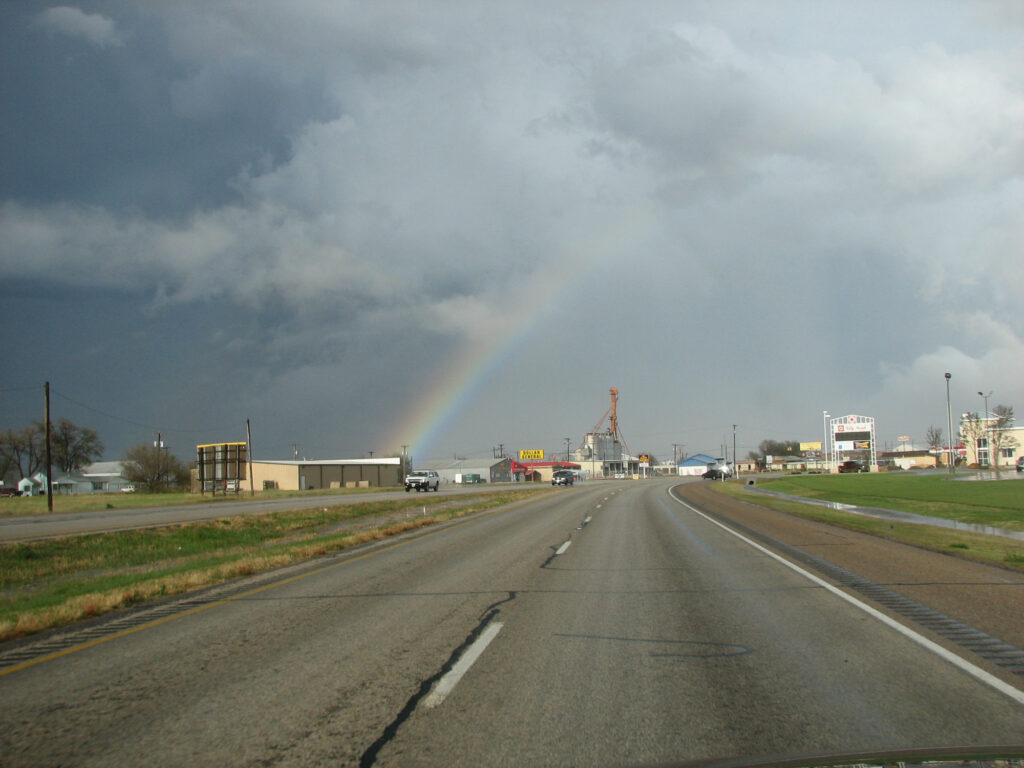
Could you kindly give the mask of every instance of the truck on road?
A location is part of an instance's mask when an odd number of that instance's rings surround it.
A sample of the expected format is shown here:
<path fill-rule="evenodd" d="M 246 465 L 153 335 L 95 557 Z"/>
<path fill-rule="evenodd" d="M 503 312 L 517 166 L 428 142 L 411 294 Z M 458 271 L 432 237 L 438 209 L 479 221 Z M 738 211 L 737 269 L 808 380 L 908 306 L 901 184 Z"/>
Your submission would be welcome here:
<path fill-rule="evenodd" d="M 414 471 L 405 477 L 405 490 L 407 492 L 415 488 L 416 492 L 423 491 L 439 491 L 439 476 L 436 471 L 428 470 L 423 470 L 419 471 Z"/>

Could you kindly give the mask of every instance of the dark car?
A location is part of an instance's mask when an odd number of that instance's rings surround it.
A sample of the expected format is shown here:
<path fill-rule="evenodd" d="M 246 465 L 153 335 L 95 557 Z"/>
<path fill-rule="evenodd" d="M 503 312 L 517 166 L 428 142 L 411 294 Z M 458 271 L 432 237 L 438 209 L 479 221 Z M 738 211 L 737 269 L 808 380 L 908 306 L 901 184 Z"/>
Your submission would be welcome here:
<path fill-rule="evenodd" d="M 702 474 L 702 478 L 707 479 L 724 479 L 727 475 L 725 471 L 721 469 L 717 468 L 711 468 Z"/>
<path fill-rule="evenodd" d="M 0 486 L 0 497 L 16 497 L 22 495 L 20 490 L 16 488 L 9 486 Z M 1019 472 L 1019 466 L 1018 469 Z"/>
<path fill-rule="evenodd" d="M 1024 455 L 1023 455 L 1017 459 L 1015 466 L 1018 473 L 1024 472 Z"/>
<path fill-rule="evenodd" d="M 552 480 L 552 485 L 565 485 L 572 486 L 574 483 L 575 476 L 573 472 L 566 470 L 560 470 L 553 473 Z"/>
<path fill-rule="evenodd" d="M 863 465 L 861 462 L 853 460 L 848 460 L 841 463 L 838 468 L 838 473 L 859 473 L 864 471 Z"/>

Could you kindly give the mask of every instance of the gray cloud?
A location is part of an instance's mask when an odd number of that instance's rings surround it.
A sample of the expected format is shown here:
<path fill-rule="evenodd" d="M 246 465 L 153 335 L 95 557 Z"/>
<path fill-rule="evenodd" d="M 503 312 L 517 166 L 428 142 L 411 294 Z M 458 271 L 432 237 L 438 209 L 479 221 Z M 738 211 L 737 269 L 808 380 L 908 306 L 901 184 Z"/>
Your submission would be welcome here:
<path fill-rule="evenodd" d="M 124 40 L 113 20 L 101 14 L 88 14 L 77 8 L 66 6 L 55 6 L 40 12 L 36 18 L 36 23 L 42 27 L 75 38 L 79 38 L 99 48 L 124 45 Z"/>
<path fill-rule="evenodd" d="M 1017 45 L 976 6 L 936 13 L 912 4 L 888 25 L 843 3 L 775 15 L 741 4 L 596 4 L 582 23 L 570 5 L 455 5 L 307 3 L 181 3 L 137 9 L 88 3 L 41 13 L 28 3 L 4 10 L 3 59 L 23 74 L 5 90 L 4 177 L 0 184 L 0 279 L 24 312 L 49 294 L 70 293 L 78 306 L 124 312 L 144 342 L 129 342 L 135 355 L 166 353 L 162 381 L 145 372 L 119 385 L 137 411 L 197 416 L 212 423 L 225 411 L 267 409 L 269 439 L 280 448 L 310 432 L 330 452 L 396 449 L 370 444 L 396 431 L 395 420 L 470 345 L 507 345 L 502 367 L 431 451 L 534 438 L 526 424 L 576 435 L 593 425 L 608 387 L 617 385 L 632 408 L 631 444 L 661 453 L 677 431 L 717 446 L 723 423 L 744 423 L 752 447 L 766 437 L 814 437 L 821 408 L 869 410 L 896 433 L 921 432 L 935 418 L 918 393 L 946 368 L 967 379 L 1020 400 L 1023 276 L 1007 266 L 1019 260 L 1024 152 Z M 32 354 L 30 342 L 4 340 L 30 379 L 52 376 L 53 362 Z M 101 400 L 106 394 L 81 373 L 89 357 L 70 350 L 62 374 Z M 239 395 L 215 407 L 200 394 L 227 384 Z M 169 319 L 188 316 L 194 337 L 186 343 Z M 271 407 L 291 391 L 304 405 Z M 87 32 L 93 49 L 87 57 L 74 49 Z M 98 332 L 118 327 L 87 312 Z"/>

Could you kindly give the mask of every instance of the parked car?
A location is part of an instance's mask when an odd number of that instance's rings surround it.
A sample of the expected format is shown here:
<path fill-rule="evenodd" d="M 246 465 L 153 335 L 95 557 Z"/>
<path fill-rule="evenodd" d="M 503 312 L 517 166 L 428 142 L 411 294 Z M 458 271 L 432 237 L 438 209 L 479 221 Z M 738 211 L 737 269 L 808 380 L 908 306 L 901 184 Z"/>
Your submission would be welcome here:
<path fill-rule="evenodd" d="M 1017 459 L 1015 466 L 1018 473 L 1024 472 L 1024 455 L 1023 455 Z"/>
<path fill-rule="evenodd" d="M 575 476 L 573 472 L 568 470 L 560 470 L 553 473 L 552 480 L 552 485 L 566 485 L 571 486 L 574 484 Z"/>
<path fill-rule="evenodd" d="M 130 484 L 123 485 L 120 489 L 120 493 L 132 493 L 136 492 L 136 488 L 134 484 Z"/>
<path fill-rule="evenodd" d="M 703 479 L 724 479 L 729 475 L 722 469 L 718 468 L 711 468 L 701 475 Z"/>
<path fill-rule="evenodd" d="M 838 468 L 838 473 L 859 473 L 864 471 L 863 463 L 855 460 L 846 460 L 841 463 Z"/>
<path fill-rule="evenodd" d="M 17 497 L 23 495 L 19 489 L 12 486 L 0 486 L 0 497 Z M 1019 466 L 1018 467 L 1018 471 L 1020 471 Z"/>

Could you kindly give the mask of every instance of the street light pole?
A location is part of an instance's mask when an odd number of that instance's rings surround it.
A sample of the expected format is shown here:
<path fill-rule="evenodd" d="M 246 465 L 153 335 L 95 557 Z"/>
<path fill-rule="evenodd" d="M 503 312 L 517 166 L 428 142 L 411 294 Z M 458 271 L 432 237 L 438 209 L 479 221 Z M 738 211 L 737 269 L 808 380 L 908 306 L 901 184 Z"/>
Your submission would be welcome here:
<path fill-rule="evenodd" d="M 823 413 L 823 450 L 827 472 L 830 471 L 829 456 L 828 427 L 828 419 L 831 415 L 826 409 Z"/>
<path fill-rule="evenodd" d="M 989 412 L 987 403 L 988 399 L 993 393 L 991 390 L 988 394 L 984 394 L 982 391 L 978 391 L 978 395 L 982 397 L 984 401 L 985 415 L 985 419 L 988 420 L 989 416 Z"/>
<path fill-rule="evenodd" d="M 947 422 L 949 446 L 947 457 L 949 472 L 951 475 L 955 474 L 953 455 L 953 440 L 950 401 L 950 392 L 949 387 L 950 385 L 951 373 L 945 372 L 946 385 L 947 405 Z"/>

